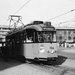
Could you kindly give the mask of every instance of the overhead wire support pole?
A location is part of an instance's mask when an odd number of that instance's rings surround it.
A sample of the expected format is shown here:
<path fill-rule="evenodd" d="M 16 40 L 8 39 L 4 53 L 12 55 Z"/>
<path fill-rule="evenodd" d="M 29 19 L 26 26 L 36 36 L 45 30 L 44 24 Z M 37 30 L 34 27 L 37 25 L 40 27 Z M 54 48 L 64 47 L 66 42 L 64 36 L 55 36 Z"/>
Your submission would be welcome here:
<path fill-rule="evenodd" d="M 47 21 L 55 19 L 62 16 L 74 11 L 75 11 L 75 9 L 72 10 L 67 12 L 57 16 L 47 20 Z"/>
<path fill-rule="evenodd" d="M 28 0 L 21 8 L 14 13 L 14 15 L 21 10 L 24 6 L 28 4 L 30 0 Z M 4 26 L 6 24 L 8 20 L 3 24 Z"/>
<path fill-rule="evenodd" d="M 20 20 L 21 22 L 21 16 L 15 15 L 10 15 L 10 18 L 9 29 L 11 25 L 11 21 L 13 21 L 14 27 L 15 29 L 16 27 L 19 22 Z M 16 18 L 17 18 L 17 20 L 13 19 Z"/>
<path fill-rule="evenodd" d="M 10 20 L 11 20 L 10 23 L 11 25 L 11 21 L 13 20 L 14 22 L 14 19 L 12 19 L 14 17 L 18 18 L 19 19 L 15 22 L 14 23 L 14 25 L 15 29 L 17 25 L 20 21 L 22 24 L 23 25 L 24 25 L 21 21 L 21 16 L 15 15 L 15 14 L 21 10 L 24 6 L 28 4 L 30 0 L 28 0 L 19 10 L 14 13 L 14 15 L 10 15 L 11 19 Z M 10 25 L 8 26 L 10 27 Z"/>

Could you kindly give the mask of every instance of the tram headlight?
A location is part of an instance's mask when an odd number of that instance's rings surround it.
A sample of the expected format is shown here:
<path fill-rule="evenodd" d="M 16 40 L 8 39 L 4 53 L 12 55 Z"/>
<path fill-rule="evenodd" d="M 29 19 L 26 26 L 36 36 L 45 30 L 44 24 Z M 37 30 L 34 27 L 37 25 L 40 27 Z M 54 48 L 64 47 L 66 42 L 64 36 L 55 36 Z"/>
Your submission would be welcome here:
<path fill-rule="evenodd" d="M 50 52 L 53 54 L 55 51 L 53 46 L 50 47 Z"/>
<path fill-rule="evenodd" d="M 38 52 L 43 53 L 45 51 L 44 47 L 40 47 L 40 51 Z"/>
<path fill-rule="evenodd" d="M 53 54 L 55 51 L 54 50 L 51 50 L 49 51 Z"/>

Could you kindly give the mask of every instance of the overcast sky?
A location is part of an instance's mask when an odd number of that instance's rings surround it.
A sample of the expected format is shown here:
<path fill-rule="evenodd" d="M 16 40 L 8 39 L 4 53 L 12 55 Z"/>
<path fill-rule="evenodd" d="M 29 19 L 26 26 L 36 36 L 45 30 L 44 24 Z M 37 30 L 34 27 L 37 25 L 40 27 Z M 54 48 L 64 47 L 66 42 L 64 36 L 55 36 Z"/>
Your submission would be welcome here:
<path fill-rule="evenodd" d="M 29 0 L 0 0 L 0 25 L 5 25 L 9 24 L 9 21 L 7 21 L 9 15 L 15 15 L 13 14 L 22 16 L 22 22 L 25 24 L 29 23 L 35 20 L 50 21 L 53 23 L 51 24 L 55 24 L 66 21 L 71 20 L 73 19 L 74 21 L 75 17 L 75 11 L 71 12 L 68 13 L 64 15 L 54 19 L 51 18 L 53 18 L 60 15 L 72 10 L 75 9 L 75 0 L 30 0 L 28 4 L 25 6 L 19 11 L 18 10 Z M 14 13 L 17 12 L 16 14 Z"/>

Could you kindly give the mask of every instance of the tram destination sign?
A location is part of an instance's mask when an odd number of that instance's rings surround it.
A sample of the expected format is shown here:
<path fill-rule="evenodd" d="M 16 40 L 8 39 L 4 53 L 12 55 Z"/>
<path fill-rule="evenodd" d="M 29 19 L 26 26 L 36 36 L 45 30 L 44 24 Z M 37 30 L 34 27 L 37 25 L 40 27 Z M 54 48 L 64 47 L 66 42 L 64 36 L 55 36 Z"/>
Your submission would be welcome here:
<path fill-rule="evenodd" d="M 43 30 L 55 31 L 54 30 L 56 29 L 53 27 L 44 27 Z"/>

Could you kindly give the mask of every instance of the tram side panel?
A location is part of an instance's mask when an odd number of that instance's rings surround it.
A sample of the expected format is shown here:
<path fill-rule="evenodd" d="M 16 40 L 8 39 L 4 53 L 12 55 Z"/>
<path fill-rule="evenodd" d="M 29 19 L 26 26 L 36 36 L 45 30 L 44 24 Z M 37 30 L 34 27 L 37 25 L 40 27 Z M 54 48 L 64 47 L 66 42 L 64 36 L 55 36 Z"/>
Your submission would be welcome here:
<path fill-rule="evenodd" d="M 38 58 L 39 57 L 39 48 L 38 48 L 38 44 L 37 43 L 24 43 L 24 44 L 21 43 L 21 44 L 16 44 L 16 45 L 15 47 L 14 50 L 12 51 L 14 54 L 13 54 L 14 56 L 24 56 L 26 59 L 34 59 L 34 58 Z M 14 52 L 13 51 L 14 51 Z"/>
<path fill-rule="evenodd" d="M 24 53 L 24 45 L 20 43 L 18 44 L 16 44 L 15 49 L 15 55 L 22 55 L 23 57 Z"/>
<path fill-rule="evenodd" d="M 41 59 L 44 58 L 42 59 L 53 58 L 57 58 L 58 57 L 57 48 L 57 44 L 55 43 L 30 43 L 28 44 L 24 44 L 23 49 L 23 56 L 24 54 L 25 58 L 32 59 L 39 58 L 37 59 Z"/>
<path fill-rule="evenodd" d="M 36 43 L 28 43 L 24 44 L 24 55 L 26 58 L 31 59 L 38 58 L 39 56 L 39 54 L 38 49 L 39 51 L 38 44 Z"/>
<path fill-rule="evenodd" d="M 16 45 L 15 43 L 15 48 L 13 48 L 11 52 L 13 53 L 10 53 L 17 56 L 18 55 L 24 56 L 25 58 L 32 59 L 36 58 L 40 59 L 41 58 L 46 58 L 44 59 L 49 58 L 55 58 L 56 57 L 57 58 L 58 57 L 57 48 L 57 43 L 17 43 Z M 13 51 L 13 49 L 14 49 L 14 50 Z"/>

